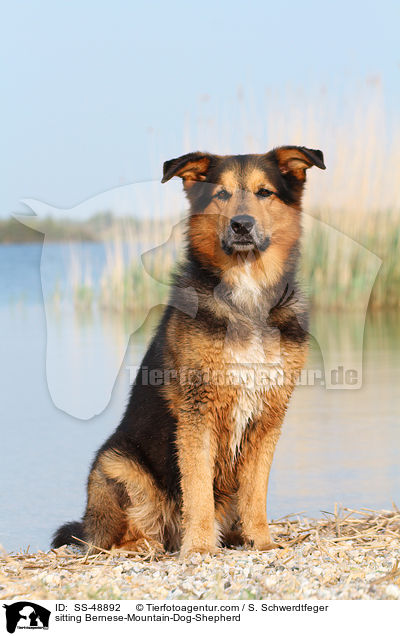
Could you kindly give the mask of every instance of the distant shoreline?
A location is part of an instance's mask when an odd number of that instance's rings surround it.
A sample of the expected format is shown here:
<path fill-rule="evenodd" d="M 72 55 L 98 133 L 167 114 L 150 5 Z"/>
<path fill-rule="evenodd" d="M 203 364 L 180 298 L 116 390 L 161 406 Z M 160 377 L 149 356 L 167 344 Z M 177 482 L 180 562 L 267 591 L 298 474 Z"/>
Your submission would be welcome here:
<path fill-rule="evenodd" d="M 111 212 L 99 212 L 88 219 L 80 221 L 68 219 L 62 220 L 49 216 L 39 219 L 34 216 L 27 216 L 27 225 L 14 218 L 0 219 L 0 245 L 32 243 L 41 243 L 45 234 L 47 241 L 54 243 L 66 241 L 71 242 L 99 242 L 104 240 L 116 230 L 129 223 L 131 227 L 139 227 L 142 222 L 136 219 L 127 219 L 115 217 Z M 28 225 L 32 222 L 32 228 Z M 37 227 L 33 227 L 37 222 Z"/>
<path fill-rule="evenodd" d="M 85 220 L 78 221 L 67 218 L 26 216 L 20 221 L 14 218 L 0 220 L 0 245 L 14 245 L 67 243 L 71 244 L 102 243 L 107 247 L 107 263 L 102 277 L 104 296 L 100 301 L 102 308 L 120 311 L 122 305 L 129 310 L 136 309 L 143 299 L 154 304 L 164 300 L 165 289 L 183 244 L 184 232 L 181 215 L 174 217 L 119 217 L 104 210 Z M 341 231 L 335 229 L 336 222 L 333 213 L 315 210 L 316 223 L 305 223 L 301 249 L 299 278 L 313 307 L 326 310 L 365 311 L 366 306 L 372 312 L 400 310 L 400 261 L 397 256 L 400 239 L 399 210 L 395 209 L 383 216 L 377 214 L 353 216 L 349 214 L 342 216 Z M 88 259 L 76 254 L 72 274 L 75 281 L 74 294 L 78 305 L 86 307 L 95 300 L 96 293 L 89 275 L 84 274 L 92 267 Z"/>

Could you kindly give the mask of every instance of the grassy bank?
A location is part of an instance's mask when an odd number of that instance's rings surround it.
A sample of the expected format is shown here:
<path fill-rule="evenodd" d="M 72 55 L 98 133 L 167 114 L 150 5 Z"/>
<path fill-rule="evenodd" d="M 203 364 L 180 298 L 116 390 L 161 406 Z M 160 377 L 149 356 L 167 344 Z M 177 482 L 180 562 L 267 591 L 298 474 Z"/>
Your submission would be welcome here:
<path fill-rule="evenodd" d="M 398 256 L 400 236 L 400 213 L 392 211 L 347 218 L 345 212 L 332 214 L 316 211 L 313 217 L 306 215 L 304 221 L 300 278 L 314 308 L 325 309 L 364 310 L 369 303 L 371 310 L 399 309 L 400 304 L 400 260 Z M 107 262 L 101 274 L 100 285 L 96 286 L 88 274 L 91 264 L 80 262 L 78 257 L 71 259 L 71 274 L 73 294 L 76 307 L 85 310 L 99 306 L 103 311 L 143 313 L 167 299 L 170 275 L 182 250 L 183 234 L 183 223 L 176 224 L 174 232 L 170 235 L 172 224 L 148 221 L 141 232 L 126 225 L 123 233 L 116 232 L 112 240 L 107 243 Z M 159 247 L 146 251 L 145 247 L 151 239 L 151 244 Z M 322 224 L 315 221 L 323 218 Z"/>
<path fill-rule="evenodd" d="M 355 86 L 347 95 L 332 95 L 323 87 L 310 88 L 306 93 L 289 87 L 280 93 L 266 92 L 265 98 L 256 103 L 240 89 L 223 111 L 211 107 L 208 99 L 201 100 L 185 122 L 183 152 L 201 149 L 222 154 L 233 153 L 263 152 L 277 145 L 294 144 L 323 149 L 327 170 L 323 173 L 315 169 L 309 171 L 303 207 L 308 214 L 339 232 L 328 232 L 326 226 L 312 224 L 306 214 L 301 269 L 301 279 L 309 293 L 312 304 L 323 309 L 365 309 L 370 296 L 374 261 L 349 242 L 349 237 L 382 260 L 382 265 L 371 294 L 370 310 L 398 309 L 400 304 L 400 260 L 398 256 L 400 237 L 400 196 L 399 125 L 387 110 L 380 76 L 374 76 Z M 159 183 L 162 163 L 168 156 L 152 157 L 154 181 L 133 184 L 126 189 L 115 188 L 114 198 L 95 198 L 99 209 L 109 209 L 105 201 L 112 201 L 127 213 L 120 219 L 107 212 L 96 214 L 86 221 L 67 221 L 66 211 L 58 210 L 56 219 L 45 217 L 51 207 L 28 200 L 27 206 L 39 210 L 39 227 L 49 241 L 95 240 L 107 242 L 107 262 L 100 276 L 100 286 L 93 281 L 91 265 L 73 258 L 70 275 L 75 305 L 84 311 L 95 307 L 114 312 L 145 312 L 154 305 L 164 301 L 168 292 L 166 284 L 181 246 L 182 233 L 180 229 L 171 237 L 172 217 L 183 213 L 184 199 L 170 183 L 163 186 Z M 0 221 L 0 242 L 16 242 L 24 240 L 42 240 L 42 235 L 14 221 Z M 148 244 L 163 246 L 148 253 L 144 265 L 141 258 Z M 79 205 L 81 210 L 93 210 L 93 198 Z"/>
<path fill-rule="evenodd" d="M 241 549 L 232 550 L 222 549 L 214 555 L 195 555 L 182 561 L 178 555 L 166 555 L 155 559 L 151 552 L 144 554 L 124 553 L 113 551 L 90 556 L 84 553 L 77 555 L 65 547 L 47 552 L 9 554 L 1 553 L 0 598 L 4 600 L 53 599 L 293 599 L 400 599 L 400 511 L 384 511 L 337 509 L 332 513 L 325 513 L 321 519 L 310 519 L 291 515 L 271 523 L 271 531 L 282 548 L 263 553 Z"/>
<path fill-rule="evenodd" d="M 83 221 L 74 220 L 66 218 L 60 219 L 50 215 L 40 220 L 39 232 L 14 218 L 0 219 L 0 244 L 19 244 L 36 242 L 39 243 L 43 241 L 43 235 L 46 235 L 46 239 L 53 242 L 78 241 L 96 241 L 108 238 L 111 228 L 119 227 L 120 223 L 110 212 L 100 212 L 88 219 Z"/>

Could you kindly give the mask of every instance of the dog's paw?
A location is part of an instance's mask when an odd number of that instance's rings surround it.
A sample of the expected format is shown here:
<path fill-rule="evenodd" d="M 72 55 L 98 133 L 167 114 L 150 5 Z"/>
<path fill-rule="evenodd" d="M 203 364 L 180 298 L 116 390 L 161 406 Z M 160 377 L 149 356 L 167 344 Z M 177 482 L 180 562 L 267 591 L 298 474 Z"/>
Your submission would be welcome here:
<path fill-rule="evenodd" d="M 243 534 L 240 530 L 231 530 L 226 532 L 222 536 L 221 545 L 222 547 L 233 548 L 245 545 L 245 540 Z"/>
<path fill-rule="evenodd" d="M 264 525 L 254 528 L 247 533 L 245 544 L 251 549 L 255 549 L 261 551 L 268 551 L 273 549 L 277 549 L 283 547 L 279 544 L 272 540 L 269 530 L 268 526 Z"/>
<path fill-rule="evenodd" d="M 159 556 L 165 553 L 164 546 L 159 542 L 155 540 L 146 538 L 141 538 L 139 539 L 125 542 L 115 547 L 118 551 L 138 554 L 143 555 L 148 555 L 154 557 Z"/>
<path fill-rule="evenodd" d="M 275 549 L 281 549 L 283 546 L 271 540 L 266 540 L 268 541 L 252 542 L 252 547 L 257 550 L 262 551 L 267 551 Z"/>
<path fill-rule="evenodd" d="M 192 541 L 188 540 L 183 542 L 180 552 L 180 557 L 183 558 L 187 558 L 187 557 L 197 553 L 204 554 L 214 554 L 217 550 L 216 544 L 212 541 L 200 540 L 194 540 Z"/>

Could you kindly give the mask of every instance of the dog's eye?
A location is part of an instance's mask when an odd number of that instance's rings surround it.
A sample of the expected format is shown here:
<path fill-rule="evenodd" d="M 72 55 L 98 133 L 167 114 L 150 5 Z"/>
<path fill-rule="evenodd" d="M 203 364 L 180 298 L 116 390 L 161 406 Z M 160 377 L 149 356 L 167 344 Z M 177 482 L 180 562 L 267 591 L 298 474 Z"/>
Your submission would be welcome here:
<path fill-rule="evenodd" d="M 231 194 L 227 191 L 224 189 L 221 190 L 215 194 L 215 198 L 224 201 L 228 200 L 231 196 Z"/>
<path fill-rule="evenodd" d="M 260 188 L 256 194 L 256 196 L 264 198 L 266 198 L 274 194 L 273 192 L 265 188 Z"/>

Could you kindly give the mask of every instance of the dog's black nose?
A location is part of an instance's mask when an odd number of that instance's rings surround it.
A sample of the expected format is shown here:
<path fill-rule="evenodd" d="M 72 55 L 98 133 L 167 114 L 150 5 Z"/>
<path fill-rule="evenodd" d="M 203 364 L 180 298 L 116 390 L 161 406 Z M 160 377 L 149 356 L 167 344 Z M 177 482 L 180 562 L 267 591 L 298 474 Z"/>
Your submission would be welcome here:
<path fill-rule="evenodd" d="M 249 234 L 255 224 L 255 220 L 252 216 L 244 214 L 245 215 L 238 215 L 232 218 L 230 222 L 231 228 L 236 234 L 241 235 Z"/>

